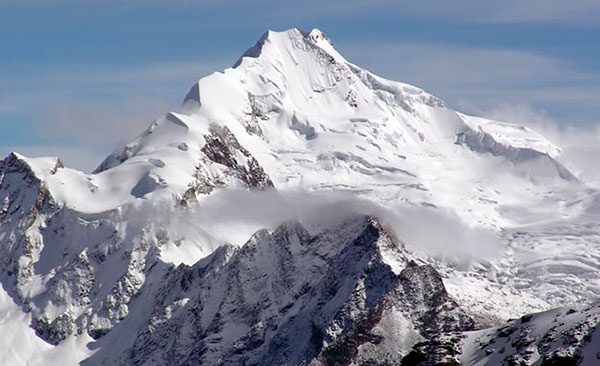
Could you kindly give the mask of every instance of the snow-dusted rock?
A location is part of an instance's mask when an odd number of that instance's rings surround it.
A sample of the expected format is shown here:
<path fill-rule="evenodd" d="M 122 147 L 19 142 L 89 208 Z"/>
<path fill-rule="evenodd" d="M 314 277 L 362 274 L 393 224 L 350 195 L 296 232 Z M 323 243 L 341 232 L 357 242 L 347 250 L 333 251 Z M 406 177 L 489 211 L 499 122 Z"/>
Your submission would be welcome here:
<path fill-rule="evenodd" d="M 375 354 L 364 349 L 370 344 L 377 349 L 377 356 L 387 351 L 387 356 L 399 359 L 415 339 L 442 331 L 472 329 L 473 322 L 446 293 L 440 276 L 432 267 L 409 262 L 400 243 L 394 242 L 374 218 L 356 217 L 345 221 L 316 234 L 311 234 L 298 222 L 288 222 L 271 232 L 260 230 L 241 248 L 223 247 L 191 267 L 183 265 L 166 272 L 162 287 L 154 297 L 153 312 L 146 326 L 138 334 L 132 348 L 120 362 L 127 365 L 131 358 L 134 364 L 188 364 L 261 365 L 313 363 L 326 365 L 352 359 L 360 353 L 363 359 L 369 359 Z M 400 274 L 395 274 L 382 255 L 382 251 L 390 251 L 404 258 L 406 267 Z M 400 334 L 381 333 L 381 328 L 403 328 Z"/>
<path fill-rule="evenodd" d="M 445 365 L 538 365 L 546 366 L 555 365 L 577 365 L 588 366 L 597 365 L 600 361 L 600 332 L 600 305 L 596 303 L 576 310 L 572 308 L 560 308 L 541 313 L 523 315 L 522 317 L 497 327 L 480 331 L 448 334 L 438 336 L 434 339 L 417 344 L 414 349 L 403 361 L 402 365 L 411 366 L 438 364 Z"/>

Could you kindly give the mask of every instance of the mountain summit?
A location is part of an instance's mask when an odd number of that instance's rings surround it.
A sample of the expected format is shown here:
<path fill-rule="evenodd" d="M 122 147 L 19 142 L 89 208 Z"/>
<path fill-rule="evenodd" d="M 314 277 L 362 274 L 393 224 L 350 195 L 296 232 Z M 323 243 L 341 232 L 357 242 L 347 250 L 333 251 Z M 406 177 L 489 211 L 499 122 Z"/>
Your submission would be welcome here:
<path fill-rule="evenodd" d="M 159 118 L 134 140 L 107 157 L 91 175 L 64 167 L 58 158 L 27 158 L 14 152 L 0 163 L 0 254 L 1 284 L 0 320 L 28 340 L 22 345 L 1 335 L 0 341 L 23 352 L 1 351 L 0 359 L 39 364 L 52 357 L 67 363 L 145 365 L 173 362 L 181 364 L 266 365 L 401 364 L 441 350 L 448 341 L 456 355 L 474 344 L 467 332 L 534 312 L 593 300 L 600 289 L 600 231 L 598 227 L 598 190 L 579 181 L 560 161 L 560 149 L 529 128 L 461 114 L 417 87 L 381 78 L 343 59 L 324 32 L 293 29 L 282 32 L 267 31 L 231 68 L 204 77 L 191 87 L 180 108 Z M 501 357 L 529 357 L 528 346 L 539 344 L 538 357 L 553 357 L 548 350 L 581 359 L 590 343 L 582 338 L 567 348 L 532 342 Z M 572 313 L 554 312 L 556 318 L 591 319 L 598 306 Z M 588 322 L 583 332 L 590 337 L 596 326 Z M 555 330 L 536 330 L 539 339 Z M 467 354 L 463 357 L 485 358 L 491 354 Z M 518 323 L 518 334 L 530 332 Z M 582 328 L 570 323 L 568 332 Z M 441 337 L 455 331 L 458 338 Z"/>

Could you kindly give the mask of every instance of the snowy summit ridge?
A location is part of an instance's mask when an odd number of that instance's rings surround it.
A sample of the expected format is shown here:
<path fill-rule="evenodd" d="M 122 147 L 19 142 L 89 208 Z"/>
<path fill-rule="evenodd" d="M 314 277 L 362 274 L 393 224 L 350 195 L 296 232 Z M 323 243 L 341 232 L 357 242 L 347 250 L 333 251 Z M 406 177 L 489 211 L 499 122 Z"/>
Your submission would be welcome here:
<path fill-rule="evenodd" d="M 140 136 L 109 156 L 90 174 L 64 167 L 58 158 L 29 158 L 13 153 L 0 162 L 0 296 L 0 324 L 24 335 L 26 351 L 0 355 L 14 363 L 42 364 L 50 358 L 88 364 L 160 364 L 176 355 L 180 364 L 335 364 L 397 364 L 418 360 L 430 351 L 442 352 L 446 340 L 463 361 L 519 357 L 532 362 L 564 356 L 580 360 L 589 353 L 597 305 L 554 315 L 571 319 L 567 331 L 586 333 L 566 348 L 534 340 L 503 355 L 475 352 L 471 329 L 500 324 L 526 313 L 593 301 L 600 290 L 600 238 L 597 189 L 579 181 L 560 161 L 560 149 L 528 128 L 461 114 L 419 88 L 380 77 L 347 61 L 324 33 L 316 29 L 308 32 L 296 28 L 281 32 L 268 31 L 232 67 L 200 79 L 188 92 L 180 108 L 157 119 Z M 535 333 L 539 340 L 556 330 L 543 328 Z M 514 330 L 521 338 L 531 331 L 528 325 Z M 497 336 L 495 328 L 481 332 L 488 340 Z M 20 346 L 0 335 L 0 344 Z M 450 331 L 460 337 L 439 338 Z"/>
<path fill-rule="evenodd" d="M 192 87 L 187 95 L 181 112 L 171 112 L 157 121 L 142 135 L 119 152 L 108 157 L 95 172 L 95 176 L 119 175 L 120 166 L 127 160 L 128 177 L 136 177 L 130 183 L 108 188 L 112 192 L 125 191 L 114 197 L 122 198 L 113 207 L 128 201 L 134 184 L 142 182 L 145 189 L 136 190 L 138 196 L 166 187 L 179 196 L 189 178 L 179 177 L 178 172 L 189 174 L 190 167 L 201 158 L 200 146 L 212 124 L 226 127 L 262 166 L 277 165 L 282 158 L 294 163 L 305 152 L 316 155 L 310 168 L 320 170 L 325 174 L 336 171 L 328 168 L 332 164 L 341 164 L 362 175 L 385 175 L 406 164 L 404 150 L 418 154 L 448 154 L 444 149 L 453 148 L 448 142 L 463 144 L 476 151 L 506 156 L 516 163 L 533 159 L 542 161 L 543 173 L 573 178 L 554 158 L 561 150 L 527 128 L 498 123 L 455 113 L 447 109 L 440 100 L 412 86 L 382 79 L 346 61 L 333 47 L 330 40 L 319 30 L 308 32 L 293 29 L 285 32 L 267 31 L 256 45 L 245 52 L 233 68 L 205 77 Z M 292 186 L 290 180 L 303 172 L 289 171 L 274 179 L 285 186 Z M 370 162 L 373 156 L 391 150 L 403 151 L 395 155 L 375 157 L 382 164 Z M 136 174 L 131 173 L 133 162 L 142 164 L 146 166 Z M 171 156 L 177 160 L 173 164 L 164 161 Z M 156 159 L 137 157 L 156 154 Z"/>

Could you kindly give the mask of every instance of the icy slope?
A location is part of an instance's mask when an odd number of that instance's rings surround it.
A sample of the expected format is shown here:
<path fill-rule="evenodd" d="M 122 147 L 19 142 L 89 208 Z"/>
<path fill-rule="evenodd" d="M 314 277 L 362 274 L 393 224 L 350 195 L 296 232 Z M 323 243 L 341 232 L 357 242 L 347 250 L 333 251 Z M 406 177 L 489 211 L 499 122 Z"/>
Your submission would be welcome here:
<path fill-rule="evenodd" d="M 477 166 L 481 156 L 472 154 L 469 150 L 505 157 L 509 163 L 501 170 L 517 171 L 533 178 L 540 176 L 574 179 L 554 158 L 560 153 L 558 148 L 528 129 L 459 114 L 446 108 L 440 100 L 412 86 L 383 79 L 346 61 L 319 30 L 309 33 L 293 29 L 285 32 L 268 32 L 231 68 L 201 79 L 189 92 L 180 111 L 169 113 L 152 124 L 149 129 L 120 151 L 108 157 L 92 175 L 85 175 L 66 169 L 47 182 L 58 201 L 83 212 L 101 212 L 149 195 L 183 195 L 191 185 L 209 185 L 196 193 L 205 193 L 213 186 L 226 185 L 249 186 L 254 183 L 243 178 L 243 171 L 263 168 L 278 189 L 293 188 L 369 190 L 369 197 L 385 201 L 402 199 L 451 206 L 465 200 L 460 194 L 449 203 L 446 193 L 431 189 L 437 180 L 449 185 L 464 176 L 471 183 L 482 178 Z M 217 135 L 226 145 L 243 147 L 228 152 L 230 163 L 206 152 L 205 142 L 214 141 Z M 549 162 L 517 169 L 521 165 L 535 158 L 546 158 Z M 495 222 L 502 218 L 495 212 L 485 212 L 486 223 Z M 268 186 L 269 179 L 262 178 L 260 185 Z M 487 166 L 492 161 L 503 159 L 484 159 Z M 475 199 L 472 205 L 481 207 Z"/>

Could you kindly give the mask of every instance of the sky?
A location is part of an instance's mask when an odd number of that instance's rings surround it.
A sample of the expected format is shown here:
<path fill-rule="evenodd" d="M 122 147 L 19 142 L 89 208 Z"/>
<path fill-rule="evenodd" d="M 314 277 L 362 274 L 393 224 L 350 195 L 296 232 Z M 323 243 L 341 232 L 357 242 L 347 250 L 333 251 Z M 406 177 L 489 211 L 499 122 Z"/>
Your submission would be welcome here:
<path fill-rule="evenodd" d="M 293 2 L 259 0 L 251 2 L 234 0 L 212 1 L 120 0 L 0 0 L 0 156 L 15 150 L 29 156 L 59 156 L 67 166 L 90 171 L 118 146 L 140 134 L 154 119 L 178 106 L 191 86 L 201 77 L 231 66 L 246 49 L 254 44 L 267 29 L 280 30 L 296 27 L 306 29 L 319 28 L 332 39 L 337 50 L 350 61 L 386 78 L 413 84 L 441 98 L 451 107 L 460 111 L 533 127 L 564 148 L 566 156 L 579 161 L 579 171 L 600 171 L 600 163 L 588 157 L 600 155 L 600 1 L 546 0 L 487 2 L 466 0 L 421 2 L 380 0 L 313 1 Z"/>

